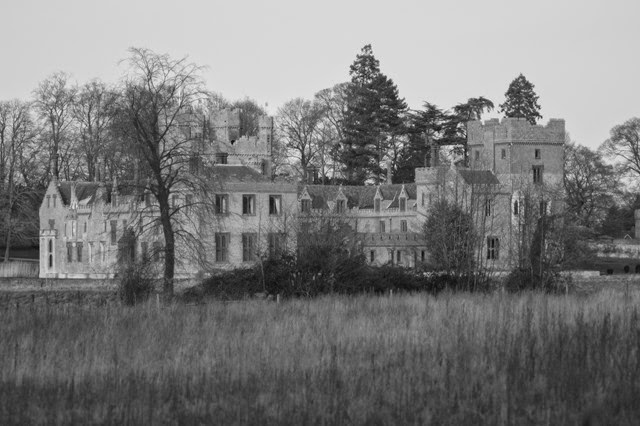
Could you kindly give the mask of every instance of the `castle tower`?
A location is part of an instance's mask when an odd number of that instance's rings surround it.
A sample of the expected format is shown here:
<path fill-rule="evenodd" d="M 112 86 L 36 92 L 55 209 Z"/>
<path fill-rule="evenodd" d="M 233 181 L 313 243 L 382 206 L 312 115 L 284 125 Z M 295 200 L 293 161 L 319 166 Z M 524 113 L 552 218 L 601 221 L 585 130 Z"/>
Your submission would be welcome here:
<path fill-rule="evenodd" d="M 565 134 L 565 121 L 560 119 L 552 119 L 545 125 L 531 125 L 525 118 L 504 118 L 500 121 L 496 118 L 485 122 L 473 121 L 468 123 L 468 144 L 471 168 L 489 170 L 493 171 L 498 177 L 502 184 L 520 185 L 531 184 L 557 185 L 562 182 Z"/>

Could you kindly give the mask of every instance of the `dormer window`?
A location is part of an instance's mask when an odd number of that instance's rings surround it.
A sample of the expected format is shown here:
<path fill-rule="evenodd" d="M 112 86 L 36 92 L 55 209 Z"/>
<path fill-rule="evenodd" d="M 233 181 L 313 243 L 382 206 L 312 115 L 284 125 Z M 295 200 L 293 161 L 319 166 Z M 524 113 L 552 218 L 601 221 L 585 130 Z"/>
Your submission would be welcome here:
<path fill-rule="evenodd" d="M 302 201 L 301 199 L 301 212 L 304 213 L 309 213 L 311 209 L 311 200 L 307 199 L 303 199 Z"/>
<path fill-rule="evenodd" d="M 401 212 L 405 212 L 406 210 L 406 199 L 405 197 L 401 197 L 399 200 L 399 209 Z"/>
<path fill-rule="evenodd" d="M 380 206 L 381 202 L 380 199 L 375 199 L 374 202 L 374 208 L 375 212 L 380 212 Z"/>
<path fill-rule="evenodd" d="M 337 200 L 336 207 L 336 212 L 339 213 L 344 213 L 345 209 L 345 200 Z"/>

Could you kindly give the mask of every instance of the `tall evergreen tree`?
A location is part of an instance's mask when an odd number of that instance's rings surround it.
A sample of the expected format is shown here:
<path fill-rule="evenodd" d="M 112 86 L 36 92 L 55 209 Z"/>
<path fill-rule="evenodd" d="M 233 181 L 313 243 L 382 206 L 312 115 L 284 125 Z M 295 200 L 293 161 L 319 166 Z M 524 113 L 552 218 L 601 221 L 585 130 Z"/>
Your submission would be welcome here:
<path fill-rule="evenodd" d="M 392 79 L 380 72 L 379 62 L 374 56 L 370 45 L 365 45 L 350 68 L 351 81 L 347 95 L 347 107 L 343 121 L 343 137 L 340 156 L 345 168 L 345 177 L 352 184 L 362 184 L 370 178 L 377 183 L 383 178 L 383 170 L 380 165 L 385 157 L 389 142 L 403 133 L 403 115 L 407 108 L 405 101 L 399 95 L 397 87 Z"/>
<path fill-rule="evenodd" d="M 537 120 L 542 118 L 539 112 L 540 106 L 538 103 L 538 96 L 534 90 L 535 86 L 526 79 L 522 73 L 518 77 L 511 82 L 505 95 L 506 99 L 504 103 L 500 105 L 500 111 L 505 113 L 505 117 L 511 117 L 526 118 L 534 126 Z"/>

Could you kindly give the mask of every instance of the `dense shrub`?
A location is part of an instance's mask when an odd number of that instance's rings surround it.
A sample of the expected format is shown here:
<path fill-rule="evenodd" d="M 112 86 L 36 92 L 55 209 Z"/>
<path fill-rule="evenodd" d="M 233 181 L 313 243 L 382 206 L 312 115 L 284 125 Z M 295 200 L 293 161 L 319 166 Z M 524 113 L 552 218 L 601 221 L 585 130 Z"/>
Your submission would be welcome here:
<path fill-rule="evenodd" d="M 118 297 L 125 305 L 134 305 L 147 299 L 154 288 L 154 282 L 153 275 L 148 264 L 140 262 L 129 262 L 119 266 L 117 274 L 118 284 Z"/>
<path fill-rule="evenodd" d="M 278 258 L 264 259 L 252 268 L 218 272 L 203 282 L 202 287 L 190 289 L 185 295 L 188 299 L 196 299 L 206 295 L 225 300 L 239 299 L 258 294 L 286 297 L 314 297 L 327 294 L 355 295 L 364 293 L 415 292 L 427 292 L 436 294 L 444 290 L 457 291 L 488 291 L 491 287 L 491 282 L 485 274 L 448 274 L 427 272 L 387 265 L 379 267 L 369 266 L 363 256 L 328 256 L 326 252 L 324 257 L 318 256 L 308 256 L 300 259 L 287 253 Z M 321 267 L 330 259 L 331 264 Z"/>
<path fill-rule="evenodd" d="M 505 278 L 504 286 L 507 291 L 516 292 L 527 290 L 539 290 L 550 293 L 564 293 L 572 288 L 572 280 L 570 275 L 561 273 L 560 271 L 550 270 L 545 271 L 541 274 L 535 274 L 531 268 L 516 268 Z"/>

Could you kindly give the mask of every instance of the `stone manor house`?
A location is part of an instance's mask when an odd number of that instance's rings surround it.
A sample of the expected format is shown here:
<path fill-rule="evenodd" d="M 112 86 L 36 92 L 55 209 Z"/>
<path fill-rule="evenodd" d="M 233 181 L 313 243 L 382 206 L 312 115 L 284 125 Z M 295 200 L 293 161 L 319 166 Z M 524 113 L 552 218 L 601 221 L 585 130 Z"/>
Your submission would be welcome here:
<path fill-rule="evenodd" d="M 438 164 L 435 146 L 430 166 L 416 169 L 414 183 L 367 186 L 312 185 L 301 181 L 297 184 L 271 179 L 271 146 L 273 135 L 273 118 L 261 116 L 257 136 L 239 136 L 240 119 L 238 110 L 222 110 L 210 118 L 211 136 L 205 140 L 196 128 L 189 130 L 202 145 L 201 153 L 216 181 L 213 210 L 204 216 L 188 208 L 199 195 L 185 192 L 174 194 L 171 201 L 195 237 L 195 245 L 183 244 L 176 248 L 176 277 L 191 277 L 217 269 L 227 269 L 254 265 L 261 257 L 286 250 L 293 251 L 306 241 L 312 241 L 322 232 L 341 233 L 355 250 L 362 250 L 368 261 L 375 265 L 391 264 L 411 268 L 429 264 L 431 242 L 422 229 L 433 204 L 442 198 L 458 203 L 470 212 L 479 235 L 475 251 L 477 264 L 484 268 L 502 270 L 513 267 L 524 254 L 521 242 L 533 212 L 540 215 L 560 208 L 563 167 L 564 121 L 551 119 L 546 125 L 531 125 L 525 119 L 508 118 L 468 122 L 469 168 Z M 53 180 L 49 185 L 40 208 L 40 278 L 102 278 L 114 276 L 118 261 L 124 257 L 161 265 L 163 234 L 156 221 L 158 211 L 153 199 L 142 189 L 118 182 L 62 182 Z"/>

